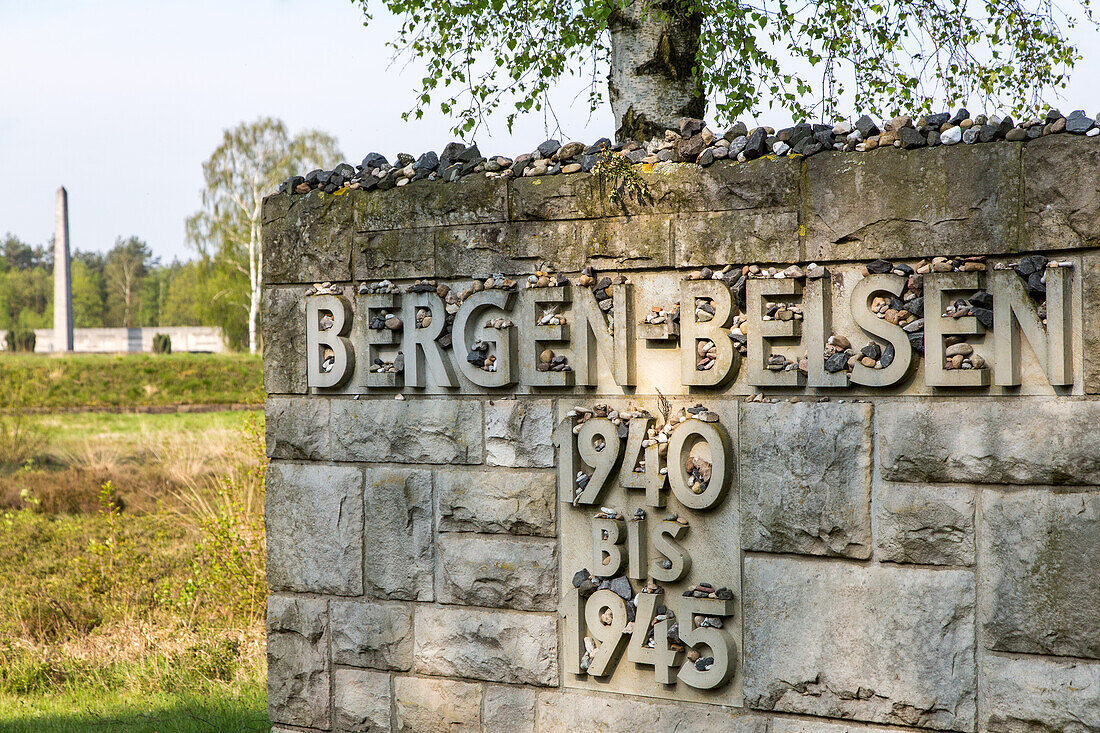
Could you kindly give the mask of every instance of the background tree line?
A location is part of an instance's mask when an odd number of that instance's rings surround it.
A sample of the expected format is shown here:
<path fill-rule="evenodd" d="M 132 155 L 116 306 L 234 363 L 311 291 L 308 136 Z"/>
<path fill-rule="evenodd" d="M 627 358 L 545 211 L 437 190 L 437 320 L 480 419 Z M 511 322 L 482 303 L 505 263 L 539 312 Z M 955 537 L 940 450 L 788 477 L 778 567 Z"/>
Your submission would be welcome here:
<path fill-rule="evenodd" d="M 258 352 L 261 313 L 260 280 L 263 258 L 260 225 L 262 199 L 289 176 L 311 168 L 334 167 L 341 157 L 335 138 L 312 129 L 291 136 L 280 120 L 262 118 L 224 131 L 221 144 L 203 165 L 204 181 L 201 209 L 186 220 L 188 242 L 198 256 L 194 260 L 164 264 L 154 255 L 147 243 L 136 237 L 119 238 L 106 253 L 73 251 L 71 269 L 75 328 L 130 327 L 221 326 L 230 348 Z M 53 328 L 53 243 L 31 246 L 9 233 L 0 240 L 0 331 Z"/>
<path fill-rule="evenodd" d="M 75 326 L 79 328 L 110 327 L 222 326 L 231 347 L 238 348 L 247 344 L 247 322 L 248 280 L 228 263 L 203 257 L 191 261 L 163 264 L 152 253 L 147 243 L 136 237 L 119 238 L 106 253 L 79 251 L 73 253 L 71 267 Z M 0 241 L 0 331 L 53 328 L 53 242 L 44 245 L 31 245 L 8 233 Z"/>

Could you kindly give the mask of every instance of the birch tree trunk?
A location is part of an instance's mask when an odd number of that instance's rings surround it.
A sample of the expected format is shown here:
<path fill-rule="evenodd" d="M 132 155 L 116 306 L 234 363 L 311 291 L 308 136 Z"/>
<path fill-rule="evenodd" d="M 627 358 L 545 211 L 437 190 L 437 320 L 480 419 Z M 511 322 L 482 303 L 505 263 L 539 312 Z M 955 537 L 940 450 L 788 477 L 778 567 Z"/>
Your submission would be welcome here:
<path fill-rule="evenodd" d="M 262 195 L 258 179 L 254 176 L 252 182 L 252 197 L 253 209 L 249 212 L 250 236 L 248 249 L 249 259 L 250 294 L 249 307 L 249 348 L 250 354 L 257 354 L 259 349 L 258 326 L 261 297 L 262 249 L 262 241 L 260 234 L 262 203 Z"/>
<path fill-rule="evenodd" d="M 630 140 L 647 141 L 663 135 L 665 129 L 679 129 L 679 117 L 701 118 L 705 112 L 706 102 L 699 78 L 692 72 L 699 47 L 702 17 L 698 14 L 685 15 L 677 10 L 681 0 L 632 0 L 627 6 L 616 9 L 609 20 L 611 44 L 611 69 L 609 79 L 609 96 L 617 126 L 616 137 L 619 142 Z"/>

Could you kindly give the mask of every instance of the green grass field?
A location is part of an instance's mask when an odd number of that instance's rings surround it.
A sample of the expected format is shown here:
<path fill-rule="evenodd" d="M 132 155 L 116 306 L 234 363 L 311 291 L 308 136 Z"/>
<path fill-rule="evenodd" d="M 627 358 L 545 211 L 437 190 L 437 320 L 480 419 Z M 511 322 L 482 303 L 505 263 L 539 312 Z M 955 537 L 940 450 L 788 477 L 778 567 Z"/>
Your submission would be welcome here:
<path fill-rule="evenodd" d="M 42 699 L 27 699 L 0 695 L 0 733 L 86 733 L 92 731 L 124 731 L 128 733 L 212 733 L 217 732 L 266 733 L 271 727 L 267 720 L 266 691 L 262 681 L 251 681 L 200 694 L 167 694 L 163 693 L 135 695 L 122 693 L 105 697 L 85 691 Z"/>
<path fill-rule="evenodd" d="M 133 731 L 138 732 L 267 731 L 264 640 L 263 470 L 262 413 L 234 412 L 146 414 L 79 413 L 27 415 L 9 410 L 0 416 L 0 443 L 20 459 L 0 464 L 0 731 Z M 36 370 L 59 360 L 28 361 Z M 23 405 L 35 390 L 20 390 Z M 112 364 L 109 357 L 98 364 L 100 373 Z"/>
<path fill-rule="evenodd" d="M 37 410 L 88 408 L 166 407 L 177 405 L 260 404 L 263 400 L 261 357 L 244 354 L 180 354 L 164 355 L 130 354 L 123 355 L 81 354 L 61 356 L 0 354 L 0 385 L 15 380 L 35 386 L 25 407 Z"/>

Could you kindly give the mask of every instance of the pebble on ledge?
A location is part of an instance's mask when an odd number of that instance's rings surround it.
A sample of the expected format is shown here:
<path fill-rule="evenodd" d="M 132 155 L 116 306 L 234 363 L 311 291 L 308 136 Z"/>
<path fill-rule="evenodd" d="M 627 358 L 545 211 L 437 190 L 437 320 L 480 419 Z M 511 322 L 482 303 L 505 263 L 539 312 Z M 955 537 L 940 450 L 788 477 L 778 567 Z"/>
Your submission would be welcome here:
<path fill-rule="evenodd" d="M 1100 115 L 1093 117 L 1078 109 L 1065 116 L 1053 108 L 1043 117 L 1016 122 L 1009 116 L 972 115 L 963 107 L 954 114 L 943 112 L 914 118 L 903 114 L 880 124 L 865 114 L 854 123 L 844 121 L 831 125 L 805 122 L 777 130 L 771 127 L 750 128 L 738 121 L 719 137 L 701 119 L 681 118 L 679 130 L 667 130 L 663 137 L 644 145 L 635 141 L 613 144 L 607 137 L 587 146 L 582 143 L 548 140 L 529 153 L 512 158 L 498 155 L 485 158 L 476 144 L 449 143 L 440 155 L 431 150 L 417 157 L 402 152 L 392 164 L 382 154 L 370 152 L 357 167 L 343 162 L 331 170 L 317 169 L 288 179 L 279 186 L 278 193 L 306 194 L 317 189 L 329 193 L 345 190 L 387 190 L 424 180 L 450 182 L 473 175 L 491 178 L 514 178 L 591 172 L 604 155 L 615 152 L 634 164 L 693 163 L 706 167 L 720 160 L 748 161 L 768 157 L 806 157 L 830 151 L 868 152 L 884 146 L 909 150 L 925 147 L 1028 141 L 1055 134 L 1100 137 Z"/>

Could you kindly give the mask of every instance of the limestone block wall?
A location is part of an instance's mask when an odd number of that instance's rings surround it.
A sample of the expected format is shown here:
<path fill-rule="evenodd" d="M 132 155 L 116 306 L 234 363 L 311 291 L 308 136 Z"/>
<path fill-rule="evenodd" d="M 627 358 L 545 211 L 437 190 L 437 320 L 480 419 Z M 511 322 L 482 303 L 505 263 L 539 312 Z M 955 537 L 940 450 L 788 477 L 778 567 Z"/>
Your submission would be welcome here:
<path fill-rule="evenodd" d="M 1100 140 L 1050 137 L 1031 142 L 717 163 L 708 168 L 664 163 L 645 173 L 653 201 L 611 205 L 602 180 L 586 173 L 557 177 L 416 183 L 388 191 L 270 196 L 264 204 L 265 373 L 269 468 L 267 485 L 269 702 L 276 731 L 742 731 L 746 733 L 875 733 L 908 729 L 961 731 L 1100 730 L 1100 299 Z M 459 289 L 500 272 L 523 284 L 535 270 L 624 275 L 633 286 L 633 321 L 680 298 L 683 280 L 706 268 L 824 264 L 833 298 L 828 332 L 847 334 L 857 352 L 870 341 L 850 300 L 866 264 L 881 257 L 896 265 L 939 256 L 985 256 L 978 284 L 1034 252 L 1066 264 L 1065 310 L 1046 303 L 1047 330 L 1060 312 L 1068 319 L 1069 379 L 1053 385 L 1047 354 L 1021 340 L 1018 385 L 1001 384 L 1013 366 L 994 345 L 1002 320 L 969 339 L 993 373 L 986 386 L 937 386 L 918 351 L 906 376 L 887 386 L 771 385 L 749 367 L 766 356 L 750 345 L 734 375 L 717 387 L 688 387 L 676 342 L 633 331 L 634 386 L 617 384 L 607 359 L 597 360 L 595 386 L 480 388 L 459 373 L 455 389 L 429 379 L 425 387 L 369 388 L 360 282 L 390 279 L 402 290 L 425 278 Z M 627 579 L 635 623 L 642 624 L 644 589 L 675 552 L 654 540 L 668 528 L 692 563 L 661 595 L 686 641 L 720 617 L 729 655 L 728 676 L 709 689 L 684 683 L 696 661 L 678 651 L 670 685 L 655 679 L 662 665 L 614 634 L 597 643 L 619 650 L 602 676 L 581 664 L 588 637 L 606 634 L 579 587 L 607 543 L 622 548 L 623 570 L 594 581 L 606 599 Z M 598 501 L 575 505 L 576 483 L 563 464 L 593 475 L 604 451 L 628 450 L 627 423 L 661 415 L 659 391 L 688 426 L 716 424 L 725 442 L 707 444 L 723 494 L 706 508 L 692 508 L 693 496 L 663 487 L 661 507 L 613 470 Z M 356 362 L 334 388 L 312 387 L 307 360 L 307 291 L 322 281 L 342 286 L 352 324 L 346 332 Z M 592 409 L 634 416 L 588 461 L 573 455 L 576 432 Z M 809 304 L 800 337 L 775 342 L 775 351 L 817 360 Z M 637 509 L 647 512 L 639 545 L 600 533 L 630 530 Z M 582 374 L 576 334 L 554 347 Z M 707 582 L 730 592 L 728 601 L 690 593 Z M 469 346 L 456 334 L 445 358 L 465 361 Z M 627 571 L 627 557 L 646 552 L 655 565 Z M 536 364 L 539 351 L 518 352 L 515 361 Z M 532 327 L 515 308 L 515 332 Z M 693 647 L 703 661 L 716 650 L 704 644 Z M 925 322 L 942 316 L 926 299 Z M 580 316 L 562 311 L 576 331 Z"/>

